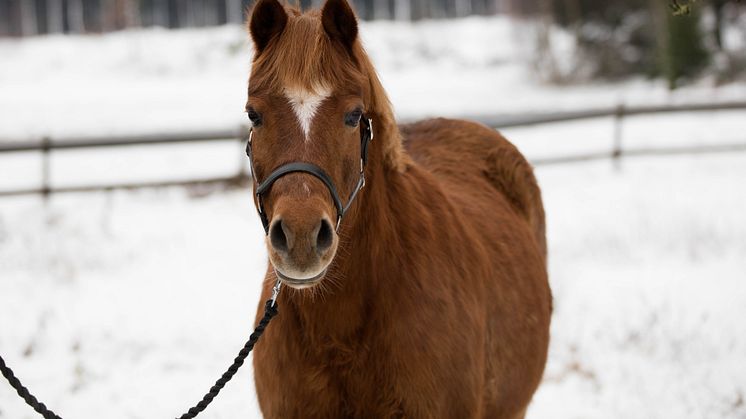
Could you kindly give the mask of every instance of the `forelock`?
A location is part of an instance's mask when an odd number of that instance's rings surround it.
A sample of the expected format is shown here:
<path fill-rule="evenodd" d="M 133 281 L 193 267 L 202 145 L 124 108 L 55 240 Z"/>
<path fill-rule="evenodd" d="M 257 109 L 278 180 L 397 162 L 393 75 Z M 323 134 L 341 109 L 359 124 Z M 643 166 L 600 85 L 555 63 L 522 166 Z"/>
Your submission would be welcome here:
<path fill-rule="evenodd" d="M 251 77 L 249 83 L 251 90 L 266 90 L 280 92 L 288 89 L 297 90 L 304 90 L 314 94 L 320 94 L 326 91 L 349 86 L 360 85 L 365 79 L 355 59 L 351 57 L 341 48 L 333 43 L 324 31 L 318 11 L 313 11 L 303 14 L 292 8 L 288 10 L 289 20 L 282 34 L 276 39 L 253 61 Z"/>

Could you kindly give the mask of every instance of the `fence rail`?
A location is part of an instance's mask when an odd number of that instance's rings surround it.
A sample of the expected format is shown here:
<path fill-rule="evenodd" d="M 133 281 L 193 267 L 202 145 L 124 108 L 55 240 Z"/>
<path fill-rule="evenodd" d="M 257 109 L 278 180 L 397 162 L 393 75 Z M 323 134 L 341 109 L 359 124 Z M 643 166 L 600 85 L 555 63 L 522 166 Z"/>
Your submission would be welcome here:
<path fill-rule="evenodd" d="M 96 148 L 141 145 L 151 145 L 219 141 L 245 138 L 248 132 L 247 127 L 240 127 L 233 130 L 199 131 L 183 133 L 171 133 L 108 137 L 66 138 L 55 140 L 48 137 L 43 137 L 27 141 L 14 140 L 10 141 L 0 141 L 0 153 L 7 152 L 21 152 L 89 148 Z"/>
<path fill-rule="evenodd" d="M 51 186 L 50 156 L 53 151 L 60 150 L 191 143 L 232 140 L 247 141 L 248 127 L 242 126 L 235 129 L 172 134 L 159 134 L 97 138 L 63 138 L 55 139 L 47 137 L 28 140 L 0 141 L 0 153 L 42 152 L 42 181 L 40 187 L 0 191 L 0 197 L 13 195 L 36 194 L 47 196 L 52 193 L 76 192 L 186 185 L 244 185 L 249 178 L 243 166 L 236 175 L 216 178 L 128 183 L 101 185 Z M 613 141 L 609 151 L 547 158 L 533 159 L 532 164 L 539 165 L 570 163 L 612 158 L 616 165 L 622 157 L 630 157 L 746 151 L 746 144 L 713 144 L 701 146 L 624 149 L 623 144 L 623 122 L 626 117 L 668 113 L 746 110 L 746 100 L 716 103 L 698 103 L 657 106 L 619 106 L 601 109 L 517 116 L 472 115 L 464 118 L 477 121 L 497 129 L 603 118 L 614 118 Z"/>
<path fill-rule="evenodd" d="M 597 109 L 539 114 L 532 114 L 524 117 L 518 116 L 505 116 L 473 115 L 468 118 L 498 129 L 520 126 L 526 126 L 550 123 L 563 122 L 609 117 L 615 117 L 622 118 L 630 116 L 648 115 L 666 113 L 698 112 L 715 111 L 746 110 L 746 101 L 727 101 L 729 102 L 705 103 L 695 103 L 671 105 L 643 106 L 628 106 L 621 104 L 614 107 L 601 108 Z"/>

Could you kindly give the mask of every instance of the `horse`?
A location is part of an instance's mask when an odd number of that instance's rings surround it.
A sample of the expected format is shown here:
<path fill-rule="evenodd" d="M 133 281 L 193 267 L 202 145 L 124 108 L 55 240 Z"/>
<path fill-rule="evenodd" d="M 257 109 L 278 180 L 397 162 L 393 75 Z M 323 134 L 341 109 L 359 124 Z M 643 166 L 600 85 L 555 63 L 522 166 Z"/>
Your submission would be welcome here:
<path fill-rule="evenodd" d="M 248 85 L 247 113 L 252 125 L 248 148 L 255 183 L 254 202 L 264 225 L 269 262 L 262 288 L 262 300 L 269 298 L 276 281 L 283 286 L 276 303 L 280 313 L 267 328 L 253 358 L 255 385 L 260 408 L 265 418 L 522 418 L 541 380 L 547 356 L 552 303 L 546 268 L 545 218 L 540 190 L 531 167 L 519 151 L 495 130 L 474 122 L 436 118 L 399 127 L 386 92 L 360 40 L 356 15 L 346 0 L 327 0 L 319 10 L 304 11 L 276 0 L 258 0 L 251 10 L 247 25 L 254 51 Z M 259 305 L 257 321 L 264 311 Z"/>

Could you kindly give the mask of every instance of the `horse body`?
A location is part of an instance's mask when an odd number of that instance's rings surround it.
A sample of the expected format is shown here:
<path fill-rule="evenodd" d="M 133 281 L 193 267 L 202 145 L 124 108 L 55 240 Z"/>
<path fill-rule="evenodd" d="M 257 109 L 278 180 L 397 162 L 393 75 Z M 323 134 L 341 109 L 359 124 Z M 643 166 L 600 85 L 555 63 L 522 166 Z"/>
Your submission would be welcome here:
<path fill-rule="evenodd" d="M 542 377 L 547 353 L 551 298 L 546 276 L 544 218 L 539 190 L 531 169 L 519 152 L 495 131 L 478 124 L 439 119 L 398 127 L 379 81 L 356 42 L 352 51 L 367 77 L 366 112 L 373 122 L 375 134 L 366 171 L 367 183 L 341 224 L 335 256 L 326 269 L 324 281 L 310 289 L 284 288 L 279 297 L 280 315 L 274 319 L 254 353 L 255 382 L 260 406 L 266 418 L 521 418 Z M 284 195 L 302 194 L 301 188 L 291 188 L 305 175 L 292 175 L 267 198 L 268 213 L 282 208 Z M 328 0 L 320 19 L 326 24 L 328 7 L 339 16 L 351 13 L 344 0 Z M 276 278 L 274 268 L 268 268 L 262 298 L 268 298 Z M 254 28 L 256 19 L 252 19 L 252 36 L 269 39 L 270 30 Z M 253 12 L 277 20 L 278 9 Z M 256 7 L 272 7 L 273 0 L 261 0 Z M 278 240 L 268 231 L 270 246 Z M 306 214 L 314 209 L 310 204 L 304 209 Z M 291 219 L 286 209 L 282 220 Z"/>
<path fill-rule="evenodd" d="M 546 357 L 551 302 L 541 242 L 520 212 L 491 182 L 485 145 L 496 151 L 504 140 L 493 131 L 475 124 L 452 121 L 430 121 L 403 128 L 407 149 L 416 162 L 403 173 L 375 170 L 353 227 L 329 275 L 344 279 L 336 289 L 314 299 L 291 290 L 280 296 L 281 311 L 254 354 L 257 388 L 266 418 L 399 418 L 520 418 L 540 380 Z M 536 184 L 514 185 L 532 190 Z M 270 269 L 267 285 L 275 279 Z M 463 136 L 467 143 L 454 141 Z"/>

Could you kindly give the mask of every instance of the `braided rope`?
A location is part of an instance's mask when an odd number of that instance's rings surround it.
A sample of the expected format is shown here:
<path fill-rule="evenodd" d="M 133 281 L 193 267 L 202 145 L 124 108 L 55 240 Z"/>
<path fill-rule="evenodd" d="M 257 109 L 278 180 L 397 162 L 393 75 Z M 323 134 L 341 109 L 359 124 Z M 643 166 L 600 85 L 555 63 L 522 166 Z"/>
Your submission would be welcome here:
<path fill-rule="evenodd" d="M 277 315 L 278 312 L 273 299 L 266 301 L 264 315 L 254 331 L 229 368 L 216 382 L 197 404 L 177 419 L 193 419 L 200 413 L 205 410 L 226 384 L 231 380 L 238 370 L 243 364 L 251 351 L 263 333 L 272 318 Z M 45 404 L 37 400 L 15 375 L 13 371 L 7 366 L 1 355 L 0 358 L 0 371 L 22 399 L 45 419 L 63 419 L 45 406 Z"/>
<path fill-rule="evenodd" d="M 1 355 L 0 358 L 0 370 L 2 374 L 25 402 L 46 419 L 61 419 L 58 415 L 46 407 L 44 403 L 38 401 L 20 381 L 6 364 Z"/>
<path fill-rule="evenodd" d="M 245 345 L 238 354 L 233 363 L 197 405 L 189 409 L 187 413 L 182 415 L 177 419 L 191 419 L 195 417 L 207 407 L 218 394 L 228 381 L 230 381 L 237 371 L 242 365 L 272 318 L 277 314 L 277 309 L 273 300 L 268 300 L 265 304 L 265 312 L 263 317 Z"/>

